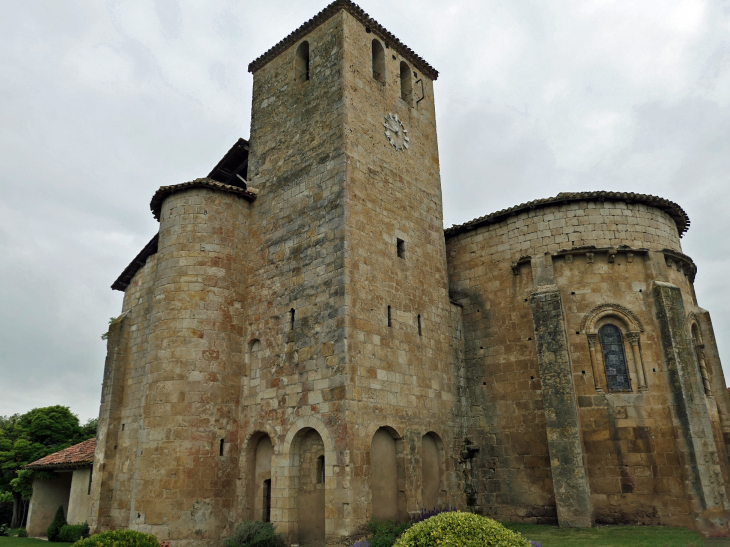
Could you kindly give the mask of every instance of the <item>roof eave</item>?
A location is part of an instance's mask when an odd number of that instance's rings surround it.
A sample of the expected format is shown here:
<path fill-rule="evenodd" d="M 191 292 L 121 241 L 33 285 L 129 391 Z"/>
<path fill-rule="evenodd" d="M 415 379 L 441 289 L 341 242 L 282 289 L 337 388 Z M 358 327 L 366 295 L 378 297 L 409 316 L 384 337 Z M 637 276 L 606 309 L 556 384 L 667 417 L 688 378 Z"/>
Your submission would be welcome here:
<path fill-rule="evenodd" d="M 383 40 L 393 49 L 406 59 L 423 74 L 434 81 L 438 78 L 438 71 L 431 66 L 427 62 L 371 17 L 361 8 L 349 0 L 336 0 L 256 59 L 249 64 L 248 71 L 252 73 L 257 71 L 312 31 L 344 9 Z"/>

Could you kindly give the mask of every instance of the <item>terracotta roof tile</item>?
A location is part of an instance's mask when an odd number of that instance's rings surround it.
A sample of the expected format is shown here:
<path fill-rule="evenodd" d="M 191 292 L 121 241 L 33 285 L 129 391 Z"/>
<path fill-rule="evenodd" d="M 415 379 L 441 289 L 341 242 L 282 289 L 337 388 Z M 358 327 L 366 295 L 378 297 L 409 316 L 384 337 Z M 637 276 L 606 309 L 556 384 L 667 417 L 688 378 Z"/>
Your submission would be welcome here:
<path fill-rule="evenodd" d="M 335 0 L 323 10 L 286 37 L 262 55 L 249 64 L 248 69 L 251 73 L 255 72 L 281 53 L 341 10 L 345 10 L 362 23 L 376 35 L 386 42 L 389 46 L 411 62 L 413 66 L 434 81 L 438 78 L 438 71 L 431 67 L 428 63 L 372 18 L 357 5 L 349 0 Z"/>
<path fill-rule="evenodd" d="M 193 188 L 208 188 L 238 195 L 249 201 L 255 201 L 258 190 L 252 188 L 246 189 L 236 186 L 221 183 L 209 178 L 200 178 L 192 181 L 175 185 L 160 187 L 153 196 L 150 203 L 150 208 L 155 218 L 159 221 L 162 204 L 165 198 L 172 194 L 182 190 Z"/>
<path fill-rule="evenodd" d="M 577 201 L 619 201 L 640 203 L 663 210 L 675 221 L 680 238 L 687 231 L 690 224 L 690 219 L 684 210 L 676 203 L 657 196 L 623 192 L 594 191 L 592 192 L 565 192 L 549 198 L 534 200 L 475 219 L 460 225 L 455 225 L 445 230 L 446 237 L 454 236 L 481 226 L 501 222 L 509 217 L 527 210 Z"/>
<path fill-rule="evenodd" d="M 96 439 L 92 438 L 83 442 L 70 447 L 40 459 L 27 465 L 26 468 L 39 470 L 42 469 L 52 469 L 82 467 L 92 465 L 94 458 Z"/>

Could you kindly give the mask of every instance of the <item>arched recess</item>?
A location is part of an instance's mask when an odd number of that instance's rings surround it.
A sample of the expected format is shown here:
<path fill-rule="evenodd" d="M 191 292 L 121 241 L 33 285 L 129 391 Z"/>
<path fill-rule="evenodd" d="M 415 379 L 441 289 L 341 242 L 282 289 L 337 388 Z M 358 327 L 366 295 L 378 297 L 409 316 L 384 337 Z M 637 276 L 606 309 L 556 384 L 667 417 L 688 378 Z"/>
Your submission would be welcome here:
<path fill-rule="evenodd" d="M 266 432 L 257 431 L 250 437 L 248 455 L 248 474 L 249 480 L 247 491 L 249 514 L 249 520 L 271 522 L 272 477 L 271 472 L 274 448 L 270 437 Z"/>
<path fill-rule="evenodd" d="M 249 342 L 247 351 L 245 356 L 244 379 L 244 397 L 251 394 L 253 390 L 250 388 L 258 386 L 260 378 L 262 351 L 262 342 L 258 339 L 254 338 Z"/>
<path fill-rule="evenodd" d="M 372 517 L 381 520 L 403 520 L 407 517 L 405 492 L 405 477 L 403 459 L 403 442 L 394 429 L 387 427 L 379 427 L 372 437 L 370 453 L 370 484 L 372 500 Z"/>
<path fill-rule="evenodd" d="M 374 79 L 382 84 L 385 84 L 385 71 L 386 69 L 384 48 L 378 39 L 373 39 L 372 44 L 372 73 Z"/>
<path fill-rule="evenodd" d="M 690 331 L 699 369 L 703 385 L 704 394 L 708 397 L 712 397 L 711 384 L 705 358 L 705 346 L 702 337 L 698 319 L 695 313 L 690 313 L 688 317 L 688 323 L 690 327 Z"/>
<path fill-rule="evenodd" d="M 308 41 L 302 41 L 297 48 L 295 55 L 295 80 L 299 83 L 304 83 L 310 79 L 310 50 Z"/>
<path fill-rule="evenodd" d="M 444 446 L 440 437 L 435 432 L 430 432 L 422 437 L 421 479 L 422 491 L 422 500 L 423 508 L 429 510 L 445 506 L 447 502 L 444 498 L 445 491 L 444 484 L 445 471 L 444 466 Z"/>
<path fill-rule="evenodd" d="M 326 491 L 326 459 L 324 441 L 316 429 L 310 428 L 304 428 L 297 433 L 292 444 L 292 475 L 298 478 L 296 491 L 297 503 L 298 541 L 300 545 L 309 545 L 316 546 L 325 545 L 326 529 L 325 515 Z"/>
<path fill-rule="evenodd" d="M 407 104 L 412 106 L 413 99 L 412 86 L 412 74 L 409 66 L 404 60 L 400 64 L 401 97 Z"/>
<path fill-rule="evenodd" d="M 619 384 L 619 389 L 611 389 L 606 372 L 606 366 L 613 366 L 606 362 L 608 356 L 614 361 L 614 365 L 623 357 L 628 371 L 633 373 L 637 380 L 639 393 L 648 390 L 640 344 L 641 334 L 644 330 L 643 324 L 635 314 L 622 305 L 607 303 L 593 308 L 583 319 L 581 329 L 587 336 L 596 392 L 601 393 L 605 391 L 631 391 L 631 386 L 624 390 Z M 626 342 L 631 348 L 627 351 Z M 632 358 L 632 363 L 628 359 L 629 354 Z M 601 331 L 603 326 L 607 327 Z"/>

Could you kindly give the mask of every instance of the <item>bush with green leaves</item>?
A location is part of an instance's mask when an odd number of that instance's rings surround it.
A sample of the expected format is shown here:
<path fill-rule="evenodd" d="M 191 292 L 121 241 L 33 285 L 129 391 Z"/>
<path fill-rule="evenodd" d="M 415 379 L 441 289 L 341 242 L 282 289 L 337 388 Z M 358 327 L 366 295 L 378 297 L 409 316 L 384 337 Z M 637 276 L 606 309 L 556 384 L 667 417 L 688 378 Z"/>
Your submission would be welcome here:
<path fill-rule="evenodd" d="M 59 506 L 59 507 L 52 521 L 47 530 L 48 541 L 53 542 L 60 541 L 59 538 L 60 529 L 67 524 L 67 522 L 64 513 L 63 506 Z"/>
<path fill-rule="evenodd" d="M 392 547 L 396 540 L 407 530 L 413 525 L 411 522 L 397 523 L 391 520 L 385 521 L 374 519 L 368 523 L 368 529 L 369 535 L 367 539 L 369 547 Z"/>
<path fill-rule="evenodd" d="M 249 521 L 244 521 L 237 526 L 232 534 L 226 538 L 225 547 L 283 547 L 285 543 L 282 537 L 275 533 L 275 527 L 271 522 Z"/>
<path fill-rule="evenodd" d="M 28 534 L 26 529 L 24 528 L 22 528 L 18 530 L 17 537 L 21 538 L 26 537 L 28 537 Z"/>
<path fill-rule="evenodd" d="M 519 534 L 506 528 L 492 519 L 465 512 L 445 512 L 414 525 L 403 533 L 393 546 L 396 547 L 529 547 L 529 543 Z"/>
<path fill-rule="evenodd" d="M 7 525 L 6 524 L 2 524 L 1 526 L 0 524 L 0 536 L 4 537 L 9 535 L 9 529 Z"/>
<path fill-rule="evenodd" d="M 65 525 L 59 530 L 58 541 L 74 543 L 83 538 L 89 537 L 89 527 L 87 522 L 80 525 Z"/>
<path fill-rule="evenodd" d="M 143 533 L 131 530 L 112 530 L 93 535 L 87 538 L 78 540 L 72 547 L 160 547 L 160 544 L 155 535 Z"/>

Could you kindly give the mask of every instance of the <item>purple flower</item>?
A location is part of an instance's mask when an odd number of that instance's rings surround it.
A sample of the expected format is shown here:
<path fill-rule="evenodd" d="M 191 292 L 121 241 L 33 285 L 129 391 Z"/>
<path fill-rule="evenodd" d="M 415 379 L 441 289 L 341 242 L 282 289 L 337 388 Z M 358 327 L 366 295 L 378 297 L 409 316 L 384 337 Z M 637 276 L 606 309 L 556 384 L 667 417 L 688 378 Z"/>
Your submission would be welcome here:
<path fill-rule="evenodd" d="M 530 541 L 530 543 L 531 547 L 541 547 L 541 546 L 538 542 L 534 541 Z"/>

